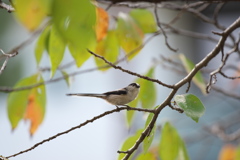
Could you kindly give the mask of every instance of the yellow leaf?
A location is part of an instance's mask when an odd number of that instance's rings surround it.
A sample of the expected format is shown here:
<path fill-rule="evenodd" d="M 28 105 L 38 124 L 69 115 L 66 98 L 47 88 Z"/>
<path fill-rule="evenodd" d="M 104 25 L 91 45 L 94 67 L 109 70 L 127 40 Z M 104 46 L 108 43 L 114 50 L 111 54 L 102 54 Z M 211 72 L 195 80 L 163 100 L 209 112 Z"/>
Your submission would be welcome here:
<path fill-rule="evenodd" d="M 118 18 L 117 27 L 116 31 L 118 40 L 121 46 L 127 54 L 129 53 L 131 54 L 127 57 L 130 59 L 132 58 L 140 51 L 143 40 L 144 35 L 142 31 L 133 19 L 133 18 L 128 15 L 124 13 L 120 12 Z"/>
<path fill-rule="evenodd" d="M 15 0 L 14 2 L 16 9 L 16 15 L 17 17 L 20 21 L 28 30 L 32 31 L 36 29 L 41 23 L 46 16 L 48 12 L 49 8 L 50 1 L 48 0 Z"/>
<path fill-rule="evenodd" d="M 98 7 L 97 9 L 96 7 L 97 11 L 97 16 L 96 31 L 97 41 L 101 41 L 106 35 L 108 30 L 109 22 L 109 17 L 107 12 L 103 9 Z"/>
<path fill-rule="evenodd" d="M 111 30 L 112 31 L 109 31 L 106 37 L 102 40 L 97 43 L 96 49 L 96 53 L 101 56 L 105 57 L 108 61 L 115 62 L 117 60 L 119 52 L 119 48 L 118 43 L 116 36 L 115 31 Z M 106 65 L 106 63 L 98 58 L 95 58 L 96 65 L 100 67 Z M 100 70 L 106 70 L 110 68 L 108 68 L 103 68 Z"/>

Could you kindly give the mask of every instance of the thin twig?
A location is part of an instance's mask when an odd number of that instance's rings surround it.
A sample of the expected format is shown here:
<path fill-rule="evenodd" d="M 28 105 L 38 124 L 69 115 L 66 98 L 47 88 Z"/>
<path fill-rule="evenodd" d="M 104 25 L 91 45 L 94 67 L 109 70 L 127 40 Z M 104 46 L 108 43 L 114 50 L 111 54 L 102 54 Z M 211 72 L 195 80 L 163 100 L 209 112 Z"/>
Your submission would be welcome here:
<path fill-rule="evenodd" d="M 145 76 L 142 75 L 131 71 L 129 70 L 123 69 L 122 67 L 115 65 L 104 58 L 105 57 L 100 56 L 97 54 L 87 49 L 88 52 L 96 57 L 101 59 L 106 63 L 112 67 L 116 69 L 121 70 L 123 72 L 136 76 L 140 78 L 142 78 L 150 81 L 155 82 L 159 84 L 168 88 L 173 88 L 173 86 L 171 85 L 166 84 L 162 82 L 157 79 L 155 79 Z"/>
<path fill-rule="evenodd" d="M 167 32 L 170 32 L 181 35 L 189 37 L 201 39 L 206 40 L 208 40 L 212 42 L 218 42 L 218 39 L 208 35 L 209 34 L 205 34 L 191 31 L 182 29 L 180 28 L 176 28 L 172 26 L 165 23 L 162 23 L 162 25 L 164 25 L 166 27 L 171 29 L 171 30 Z M 229 43 L 225 43 L 225 47 L 226 46 L 230 48 L 234 47 L 233 46 L 233 45 Z"/>
<path fill-rule="evenodd" d="M 80 124 L 65 131 L 59 133 L 55 135 L 41 141 L 42 142 L 37 143 L 33 146 L 32 147 L 25 150 L 21 151 L 17 153 L 6 157 L 7 158 L 9 158 L 14 157 L 19 155 L 30 151 L 43 144 L 63 135 L 75 130 L 76 129 L 83 128 L 81 127 L 88 125 L 86 124 L 92 123 L 98 119 L 102 118 L 108 115 L 113 113 L 122 111 L 123 110 L 133 110 L 143 112 L 147 112 L 154 113 L 154 110 L 138 108 L 129 107 L 129 106 L 127 107 L 119 107 L 115 109 L 108 111 L 105 112 L 99 115 L 94 117 L 91 119 L 87 120 L 84 122 Z"/>
<path fill-rule="evenodd" d="M 157 24 L 161 31 L 165 39 L 165 43 L 168 48 L 174 52 L 177 52 L 178 49 L 174 49 L 173 46 L 172 48 L 168 42 L 168 38 L 166 34 L 164 29 L 162 28 L 159 18 L 157 11 L 157 4 L 155 4 L 154 11 L 155 16 L 157 23 Z"/>
<path fill-rule="evenodd" d="M 183 109 L 176 107 L 175 107 L 170 103 L 167 105 L 172 109 L 178 111 L 179 113 L 183 113 L 185 111 Z"/>
<path fill-rule="evenodd" d="M 12 6 L 4 3 L 5 2 L 0 1 L 0 8 L 6 9 L 9 13 L 16 11 L 15 10 Z"/>
<path fill-rule="evenodd" d="M 44 82 L 40 82 L 32 85 L 16 88 L 8 87 L 0 87 L 0 92 L 6 92 L 6 93 L 15 91 L 19 91 L 31 89 L 35 87 L 38 87 L 42 85 L 48 84 L 65 79 L 66 78 L 80 74 L 86 73 L 99 70 L 100 69 L 110 68 L 111 66 L 107 64 L 99 67 L 90 68 L 85 70 L 83 70 L 74 72 L 67 75 L 63 76 L 53 79 L 48 80 Z M 126 54 L 126 56 L 130 56 L 131 55 L 137 50 L 141 48 L 151 41 L 151 40 L 159 34 L 159 32 L 155 32 L 154 34 L 147 39 L 146 40 L 143 44 Z M 66 64 L 59 67 L 57 68 L 60 70 L 64 69 L 73 65 L 74 63 L 72 62 L 70 62 Z M 40 68 L 39 71 L 50 71 L 50 67 L 45 67 L 47 68 Z M 126 57 L 122 58 L 113 63 L 113 64 L 117 64 L 125 60 L 125 58 Z"/>
<path fill-rule="evenodd" d="M 18 91 L 26 90 L 41 86 L 42 85 L 44 85 L 55 82 L 62 80 L 71 76 L 75 76 L 76 75 L 90 72 L 100 70 L 98 69 L 109 68 L 109 65 L 105 65 L 100 67 L 95 67 L 87 69 L 74 72 L 67 75 L 52 79 L 50 79 L 46 81 L 37 83 L 32 85 L 21 87 L 16 88 L 6 87 L 0 87 L 0 92 L 6 92 L 6 93 Z"/>
<path fill-rule="evenodd" d="M 195 66 L 189 74 L 184 78 L 174 85 L 175 86 L 174 88 L 166 99 L 162 104 L 161 103 L 157 109 L 156 107 L 156 111 L 152 119 L 149 124 L 142 133 L 141 135 L 136 142 L 129 150 L 125 151 L 126 154 L 123 160 L 127 160 L 132 154 L 135 150 L 136 151 L 139 146 L 143 141 L 148 134 L 150 133 L 153 128 L 158 116 L 163 108 L 165 108 L 169 103 L 170 105 L 171 100 L 173 97 L 177 92 L 179 88 L 190 81 L 197 72 L 208 64 L 210 60 L 211 60 L 220 52 L 222 44 L 223 46 L 227 38 L 236 28 L 240 27 L 240 18 L 239 18 L 231 24 L 223 33 L 225 33 L 223 35 L 214 49 L 201 61 L 197 64 Z"/>
<path fill-rule="evenodd" d="M 17 52 L 10 54 L 6 54 L 1 48 L 0 50 L 2 53 L 2 57 L 6 57 L 6 58 L 1 68 L 0 69 L 0 76 L 6 67 L 7 63 L 9 59 L 10 58 L 15 56 L 19 53 Z"/>
<path fill-rule="evenodd" d="M 238 99 L 236 100 L 240 100 L 240 95 L 236 93 L 234 93 L 231 91 L 227 91 L 221 88 L 214 86 L 212 86 L 211 89 L 217 92 L 227 96 L 231 98 Z"/>
<path fill-rule="evenodd" d="M 191 85 L 191 81 L 189 81 L 188 84 L 186 91 L 187 94 L 190 89 Z"/>
<path fill-rule="evenodd" d="M 26 46 L 27 45 L 28 45 L 33 42 L 33 41 L 36 37 L 36 35 L 37 37 L 48 24 L 49 26 L 49 22 L 46 22 L 44 25 L 34 32 L 33 32 L 29 38 L 21 43 L 17 46 L 12 49 L 12 50 L 5 54 L 9 55 L 13 54 L 19 51 L 19 49 L 20 49 Z M 1 60 L 1 55 L 0 58 Z"/>
<path fill-rule="evenodd" d="M 226 142 L 233 141 L 234 141 L 240 138 L 240 129 L 239 129 L 234 132 L 229 134 L 225 133 L 224 128 L 223 129 L 220 125 L 216 124 L 210 127 L 206 127 L 204 128 L 212 134 L 215 135 L 219 138 Z"/>
<path fill-rule="evenodd" d="M 207 93 L 209 93 L 213 84 L 217 81 L 215 81 L 216 79 L 216 74 L 218 73 L 226 78 L 231 79 L 236 79 L 240 78 L 240 76 L 232 77 L 228 76 L 222 72 L 222 70 L 226 63 L 230 55 L 238 50 L 238 45 L 240 41 L 240 35 L 239 38 L 235 44 L 234 48 L 233 48 L 227 53 L 226 53 L 225 57 L 223 56 L 221 60 L 222 62 L 221 64 L 217 69 L 210 73 L 210 78 L 206 89 Z M 222 48 L 221 46 L 221 52 L 222 50 L 223 46 Z M 222 54 L 224 54 L 223 52 Z"/>

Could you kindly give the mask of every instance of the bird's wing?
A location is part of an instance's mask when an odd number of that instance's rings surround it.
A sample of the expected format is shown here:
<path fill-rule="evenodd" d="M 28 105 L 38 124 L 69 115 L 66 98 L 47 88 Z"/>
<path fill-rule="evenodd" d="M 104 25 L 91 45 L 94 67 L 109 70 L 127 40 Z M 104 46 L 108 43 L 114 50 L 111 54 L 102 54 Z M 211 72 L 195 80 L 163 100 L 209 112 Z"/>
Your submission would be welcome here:
<path fill-rule="evenodd" d="M 127 93 L 127 89 L 125 88 L 123 89 L 122 89 L 114 91 L 106 92 L 102 94 L 109 96 L 107 95 L 126 95 Z"/>

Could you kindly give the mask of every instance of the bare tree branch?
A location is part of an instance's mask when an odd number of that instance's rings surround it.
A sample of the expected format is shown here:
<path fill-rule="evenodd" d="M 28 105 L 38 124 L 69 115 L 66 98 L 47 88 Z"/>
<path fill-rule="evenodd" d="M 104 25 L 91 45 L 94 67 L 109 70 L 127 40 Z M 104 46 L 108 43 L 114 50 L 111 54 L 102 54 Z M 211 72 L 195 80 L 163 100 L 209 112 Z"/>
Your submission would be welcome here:
<path fill-rule="evenodd" d="M 1 75 L 5 68 L 9 59 L 10 58 L 15 56 L 19 53 L 17 52 L 10 54 L 8 54 L 4 53 L 4 52 L 1 48 L 0 50 L 2 53 L 2 55 L 6 57 L 6 58 L 1 68 L 0 69 L 0 75 Z M 2 56 L 2 58 L 3 58 L 3 57 Z M 0 60 L 1 60 L 1 59 L 0 58 Z"/>
<path fill-rule="evenodd" d="M 105 112 L 99 115 L 94 117 L 91 119 L 84 121 L 86 122 L 80 123 L 80 124 L 65 131 L 61 132 L 42 141 L 38 143 L 37 143 L 33 146 L 32 147 L 25 150 L 21 151 L 17 153 L 6 157 L 7 158 L 9 158 L 14 157 L 19 155 L 30 151 L 43 144 L 63 135 L 75 130 L 81 128 L 90 123 L 92 123 L 97 120 L 106 116 L 113 113 L 122 111 L 123 110 L 131 110 L 143 112 L 147 112 L 154 113 L 155 111 L 154 109 L 152 110 L 149 109 L 135 108 L 127 106 L 123 107 L 119 107 L 115 109 L 108 111 Z"/>
<path fill-rule="evenodd" d="M 215 124 L 215 125 L 210 126 L 212 127 L 205 127 L 207 131 L 208 131 L 212 134 L 215 135 L 222 140 L 226 142 L 233 141 L 234 141 L 240 138 L 240 129 L 237 130 L 229 134 L 225 133 L 225 128 L 224 128 L 219 125 Z"/>
<path fill-rule="evenodd" d="M 11 5 L 6 4 L 3 2 L 1 1 L 3 0 L 0 0 L 0 8 L 6 9 L 9 13 L 16 11 L 15 10 Z"/>
<path fill-rule="evenodd" d="M 171 50 L 175 52 L 177 52 L 177 49 L 174 49 L 173 46 L 172 48 L 168 42 L 168 38 L 164 30 L 161 25 L 157 11 L 157 5 L 155 5 L 154 9 L 154 13 L 156 18 L 157 24 L 163 34 L 165 39 L 165 43 L 167 47 Z"/>
<path fill-rule="evenodd" d="M 169 95 L 163 103 L 158 106 L 160 107 L 157 108 L 155 113 L 152 119 L 149 124 L 142 133 L 138 140 L 136 142 L 133 146 L 133 147 L 126 151 L 125 152 L 126 154 L 123 160 L 127 160 L 131 155 L 139 146 L 141 143 L 145 138 L 151 131 L 153 128 L 158 116 L 163 108 L 165 108 L 169 103 L 170 105 L 171 100 L 174 96 L 180 87 L 187 83 L 188 83 L 199 70 L 207 65 L 211 59 L 212 59 L 220 52 L 222 44 L 223 46 L 227 38 L 236 28 L 240 27 L 240 18 L 239 18 L 231 24 L 225 31 L 224 29 L 222 36 L 217 45 L 204 59 L 195 65 L 194 69 L 184 78 L 174 85 L 174 87 Z"/>
<path fill-rule="evenodd" d="M 240 27 L 240 17 L 227 28 L 218 22 L 218 16 L 222 8 L 225 3 L 217 3 L 213 14 L 213 18 L 208 17 L 202 13 L 209 5 L 217 2 L 190 2 L 187 4 L 178 4 L 166 1 L 156 0 L 152 0 L 148 1 L 144 0 L 96 0 L 100 2 L 109 4 L 107 8 L 108 9 L 112 6 L 121 6 L 121 5 L 133 8 L 143 8 L 154 7 L 154 13 L 158 26 L 160 30 L 154 34 L 151 38 L 162 33 L 164 37 L 166 46 L 172 51 L 177 52 L 169 43 L 167 33 L 171 33 L 207 40 L 210 42 L 217 42 L 216 46 L 199 63 L 197 63 L 190 73 L 174 85 L 171 85 L 164 83 L 157 79 L 150 78 L 123 68 L 117 64 L 125 59 L 125 57 L 113 63 L 89 50 L 87 51 L 94 56 L 104 61 L 107 65 L 100 67 L 91 68 L 86 70 L 74 72 L 68 75 L 53 79 L 52 79 L 36 84 L 19 88 L 12 88 L 4 87 L 0 88 L 0 91 L 7 92 L 19 91 L 33 88 L 42 85 L 58 81 L 70 76 L 72 76 L 97 70 L 100 68 L 105 68 L 112 67 L 128 74 L 154 82 L 170 89 L 171 90 L 167 98 L 155 109 L 151 109 L 133 108 L 128 106 L 122 107 L 105 112 L 82 123 L 68 130 L 61 132 L 42 141 L 36 144 L 30 148 L 9 156 L 5 158 L 10 158 L 30 151 L 43 144 L 56 138 L 95 121 L 107 115 L 124 110 L 133 110 L 141 112 L 148 112 L 154 114 L 152 119 L 133 146 L 126 151 L 118 151 L 118 153 L 124 153 L 125 155 L 124 160 L 127 160 L 139 147 L 143 141 L 151 132 L 162 109 L 167 106 L 183 114 L 183 110 L 172 105 L 171 102 L 175 95 L 182 86 L 188 84 L 187 91 L 190 89 L 192 79 L 198 71 L 204 68 L 213 59 L 220 53 L 222 53 L 222 62 L 220 66 L 210 74 L 210 79 L 206 90 L 209 92 L 211 87 L 216 91 L 229 96 L 233 98 L 240 99 L 239 96 L 225 91 L 216 87 L 212 86 L 217 80 L 216 74 L 219 74 L 226 78 L 232 79 L 239 78 L 238 76 L 234 77 L 227 76 L 222 70 L 225 65 L 226 68 L 226 63 L 230 55 L 235 52 L 240 53 L 238 45 L 240 41 L 240 37 L 236 42 L 233 34 L 232 36 L 233 31 Z M 191 13 L 200 20 L 209 24 L 222 31 L 221 33 L 217 32 L 212 33 L 219 35 L 219 39 L 208 35 L 173 27 L 173 25 L 182 17 L 184 13 Z M 18 46 L 8 53 L 6 54 L 1 50 L 0 60 L 6 58 L 3 63 L 2 67 L 0 69 L 0 74 L 3 72 L 9 59 L 17 54 L 19 49 L 31 43 L 33 38 L 30 37 L 29 39 Z M 160 22 L 157 12 L 158 8 L 165 8 L 180 12 L 167 24 Z M 240 129 L 231 134 L 226 134 L 221 128 L 217 127 L 218 128 L 211 128 L 210 132 L 216 135 L 223 140 L 234 140 L 240 137 Z M 128 56 L 145 46 L 148 40 L 146 42 L 126 55 Z M 0 0 L 0 7 L 5 9 L 10 12 L 15 11 L 9 8 L 3 5 L 4 3 Z M 57 68 L 60 70 L 73 64 L 72 62 Z M 225 54 L 224 51 L 225 47 L 232 48 L 229 52 Z M 50 68 L 41 68 L 40 71 L 45 71 L 50 70 Z M 227 37 L 231 38 L 232 42 L 226 42 Z M 145 3 L 137 3 L 140 2 L 149 2 Z"/>
<path fill-rule="evenodd" d="M 127 73 L 131 75 L 137 76 L 137 77 L 145 79 L 150 81 L 155 82 L 159 84 L 168 88 L 173 88 L 173 86 L 171 85 L 166 84 L 162 82 L 157 79 L 155 79 L 145 76 L 139 74 L 131 71 L 129 70 L 123 69 L 122 67 L 115 65 L 112 63 L 106 60 L 104 57 L 100 56 L 97 54 L 89 50 L 87 51 L 96 57 L 101 59 L 106 63 L 112 67 L 116 69 L 121 70 L 123 72 Z"/>
<path fill-rule="evenodd" d="M 238 45 L 240 41 L 240 36 L 239 38 L 235 44 L 234 48 L 227 53 L 226 53 L 225 57 L 222 55 L 222 62 L 219 68 L 210 73 L 210 79 L 208 84 L 207 85 L 207 92 L 208 94 L 210 90 L 213 83 L 214 84 L 216 81 L 216 74 L 218 73 L 225 77 L 225 78 L 234 79 L 240 78 L 240 76 L 236 77 L 230 77 L 226 75 L 222 72 L 222 70 L 226 63 L 230 55 L 238 50 Z M 222 52 L 222 54 L 223 54 L 225 53 Z"/>

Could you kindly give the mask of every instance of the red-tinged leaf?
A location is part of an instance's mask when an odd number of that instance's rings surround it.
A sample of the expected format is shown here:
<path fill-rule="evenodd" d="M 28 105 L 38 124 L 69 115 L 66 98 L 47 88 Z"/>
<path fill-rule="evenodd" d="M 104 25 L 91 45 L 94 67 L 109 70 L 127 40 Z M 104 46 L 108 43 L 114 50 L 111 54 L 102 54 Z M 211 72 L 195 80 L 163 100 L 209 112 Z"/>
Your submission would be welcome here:
<path fill-rule="evenodd" d="M 16 0 L 14 1 L 14 5 L 16 8 L 16 13 L 15 11 L 16 16 L 20 21 L 28 30 L 32 31 L 36 29 L 41 23 L 48 13 L 49 11 L 49 5 L 50 7 L 51 0 Z"/>
<path fill-rule="evenodd" d="M 30 130 L 31 135 L 35 133 L 36 130 L 42 121 L 44 116 L 45 110 L 46 99 L 45 86 L 42 85 L 42 86 L 35 88 L 27 90 L 19 91 L 10 93 L 8 97 L 8 102 L 7 106 L 8 110 L 8 116 L 11 123 L 13 129 L 15 129 L 17 126 L 20 120 L 24 119 L 22 118 L 28 119 L 31 121 L 31 125 Z M 33 75 L 33 76 L 25 78 L 20 81 L 16 84 L 14 88 L 17 88 L 32 85 L 39 82 L 43 82 L 41 77 L 39 81 L 38 79 L 39 75 Z"/>
<path fill-rule="evenodd" d="M 118 16 L 117 27 L 116 32 L 117 30 L 117 35 L 119 43 L 126 53 L 126 54 L 131 53 L 128 57 L 130 59 L 134 57 L 140 51 L 143 41 L 143 39 L 144 35 L 142 31 L 132 18 L 128 15 L 124 13 L 120 12 Z"/>
<path fill-rule="evenodd" d="M 33 135 L 36 131 L 39 126 L 42 122 L 45 114 L 46 96 L 45 90 L 45 86 L 40 86 L 42 87 L 32 89 L 30 94 L 28 97 L 28 103 L 25 114 L 24 119 L 29 120 L 31 123 L 30 130 L 30 134 Z"/>
<path fill-rule="evenodd" d="M 97 18 L 96 31 L 97 41 L 101 41 L 107 34 L 109 23 L 109 18 L 108 13 L 103 9 L 98 7 L 96 8 L 97 10 Z"/>
<path fill-rule="evenodd" d="M 9 119 L 13 129 L 15 129 L 17 126 L 19 122 L 24 116 L 28 102 L 28 97 L 31 91 L 29 90 L 22 90 L 24 91 L 13 92 L 9 94 L 7 102 L 8 116 Z M 37 75 L 33 75 L 35 76 L 28 77 L 21 80 L 13 87 L 16 88 L 27 86 L 36 83 Z"/>

